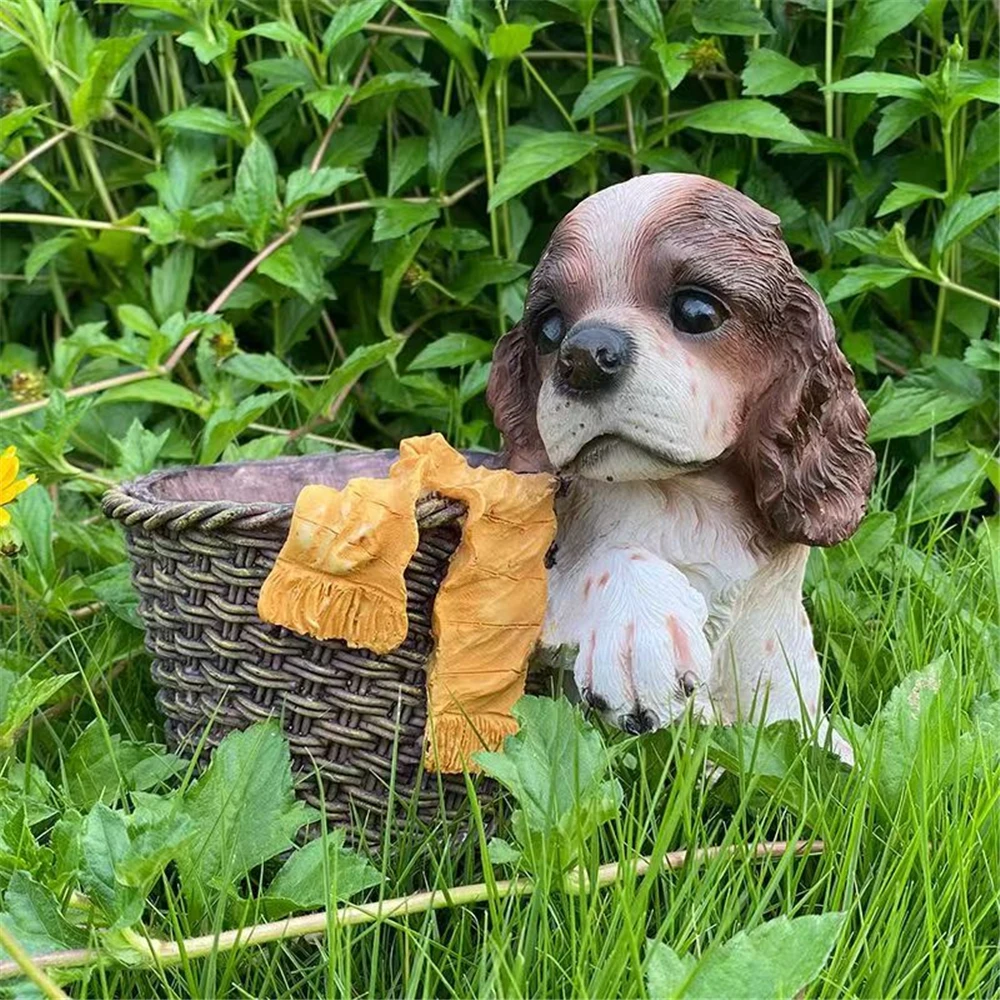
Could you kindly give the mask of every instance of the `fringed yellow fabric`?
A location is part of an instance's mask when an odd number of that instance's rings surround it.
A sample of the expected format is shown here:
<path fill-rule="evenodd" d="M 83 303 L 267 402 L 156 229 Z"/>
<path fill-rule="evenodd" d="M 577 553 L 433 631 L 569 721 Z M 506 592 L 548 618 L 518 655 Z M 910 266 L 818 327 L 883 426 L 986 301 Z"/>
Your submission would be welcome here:
<path fill-rule="evenodd" d="M 309 486 L 297 499 L 289 538 L 263 588 L 258 609 L 261 618 L 319 638 L 342 638 L 351 644 L 383 653 L 402 643 L 406 633 L 406 597 L 403 573 L 418 543 L 413 507 L 419 496 L 432 492 L 465 502 L 467 511 L 462 540 L 436 597 L 432 621 L 435 643 L 428 674 L 428 722 L 425 735 L 426 768 L 447 773 L 478 769 L 471 755 L 481 749 L 496 750 L 517 727 L 510 710 L 524 690 L 527 660 L 539 636 L 547 597 L 545 556 L 555 536 L 554 481 L 547 475 L 521 475 L 505 470 L 473 469 L 439 434 L 405 440 L 387 480 L 353 480 L 343 491 Z"/>
<path fill-rule="evenodd" d="M 419 542 L 414 510 L 419 484 L 405 479 L 358 479 L 339 490 L 322 486 L 308 486 L 301 490 L 296 501 L 289 534 L 272 570 L 262 586 L 257 608 L 261 619 L 319 639 L 342 639 L 350 645 L 384 653 L 401 645 L 407 633 L 406 591 L 403 573 Z"/>

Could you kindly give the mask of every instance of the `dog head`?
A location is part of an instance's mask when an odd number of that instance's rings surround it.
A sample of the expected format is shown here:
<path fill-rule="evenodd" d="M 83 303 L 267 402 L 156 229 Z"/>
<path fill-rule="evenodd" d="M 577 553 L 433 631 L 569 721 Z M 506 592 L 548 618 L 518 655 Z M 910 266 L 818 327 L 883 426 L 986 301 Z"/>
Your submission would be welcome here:
<path fill-rule="evenodd" d="M 555 469 L 570 475 L 612 481 L 663 480 L 725 462 L 744 479 L 768 534 L 779 540 L 831 546 L 849 536 L 860 521 L 874 474 L 874 456 L 865 441 L 868 417 L 822 301 L 799 274 L 782 239 L 777 216 L 724 184 L 696 176 L 664 173 L 635 178 L 588 197 L 560 222 L 531 278 L 522 320 L 498 343 L 486 397 L 504 438 L 509 466 L 519 470 Z"/>

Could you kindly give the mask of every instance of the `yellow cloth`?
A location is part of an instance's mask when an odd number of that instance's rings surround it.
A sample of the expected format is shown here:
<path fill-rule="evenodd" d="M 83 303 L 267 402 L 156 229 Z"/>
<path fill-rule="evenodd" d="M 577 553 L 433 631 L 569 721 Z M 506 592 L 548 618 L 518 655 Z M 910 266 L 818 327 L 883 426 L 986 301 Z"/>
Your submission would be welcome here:
<path fill-rule="evenodd" d="M 414 507 L 420 497 L 432 492 L 464 502 L 467 510 L 461 541 L 435 599 L 432 622 L 435 644 L 427 679 L 428 720 L 425 735 L 427 768 L 447 773 L 478 769 L 470 756 L 479 749 L 499 749 L 505 736 L 518 729 L 510 710 L 524 690 L 527 660 L 539 636 L 547 597 L 545 556 L 555 536 L 554 481 L 548 476 L 472 467 L 438 434 L 404 440 L 387 479 L 354 479 L 343 490 L 309 485 L 298 495 L 288 537 L 261 591 L 257 610 L 262 619 L 320 639 L 336 638 L 382 654 L 404 642 L 407 626 L 404 572 L 419 542 Z"/>

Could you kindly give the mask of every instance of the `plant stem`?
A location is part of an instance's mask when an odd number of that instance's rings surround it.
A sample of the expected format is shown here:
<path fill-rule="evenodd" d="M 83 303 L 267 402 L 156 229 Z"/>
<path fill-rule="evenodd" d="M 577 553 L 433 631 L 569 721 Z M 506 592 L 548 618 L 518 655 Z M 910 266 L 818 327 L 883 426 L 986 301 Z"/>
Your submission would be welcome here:
<path fill-rule="evenodd" d="M 485 882 L 423 892 L 367 904 L 347 905 L 333 911 L 323 911 L 263 924 L 176 941 L 142 937 L 134 931 L 127 932 L 132 947 L 145 963 L 159 967 L 246 947 L 328 932 L 329 928 L 374 923 L 440 909 L 451 909 L 476 903 L 531 895 L 544 882 L 528 878 L 514 878 L 489 884 Z M 656 866 L 648 856 L 599 866 L 593 881 L 585 870 L 575 869 L 565 874 L 560 888 L 568 894 L 579 895 L 615 884 L 624 877 L 641 877 L 652 871 L 676 870 L 688 864 L 703 864 L 720 856 L 745 857 L 746 844 L 668 852 Z M 822 841 L 761 842 L 749 847 L 749 858 L 756 860 L 779 858 L 789 853 L 799 856 L 823 853 L 824 845 Z M 103 957 L 99 951 L 75 950 L 35 956 L 36 966 L 61 968 L 93 964 Z M 17 975 L 20 967 L 9 961 L 0 963 L 0 980 Z"/>
<path fill-rule="evenodd" d="M 9 212 L 0 214 L 0 223 L 4 222 L 61 226 L 71 228 L 80 228 L 96 230 L 107 230 L 123 232 L 130 232 L 144 236 L 149 236 L 149 231 L 146 227 L 117 224 L 103 221 L 53 215 L 30 213 Z"/>
<path fill-rule="evenodd" d="M 617 12 L 616 0 L 608 0 L 608 13 L 611 36 L 616 65 L 621 66 L 625 65 L 622 48 Z M 638 162 L 636 158 L 637 146 L 632 106 L 630 96 L 626 94 L 624 98 L 625 115 L 630 152 L 631 171 L 634 177 L 639 171 Z"/>
<path fill-rule="evenodd" d="M 944 201 L 946 205 L 950 205 L 954 186 L 954 170 L 952 140 L 953 114 L 942 118 L 942 141 L 946 183 Z M 932 356 L 936 356 L 939 352 L 947 303 L 948 285 L 943 280 L 939 285 L 936 304 L 931 349 Z M 950 284 L 951 249 L 945 251 L 940 272 Z"/>
<path fill-rule="evenodd" d="M 535 68 L 522 56 L 522 64 L 560 113 L 569 125 L 571 130 L 576 130 L 576 125 L 571 116 L 562 103 Z"/>
<path fill-rule="evenodd" d="M 826 0 L 825 25 L 824 77 L 825 133 L 828 138 L 834 138 L 834 93 L 829 89 L 833 82 L 833 54 L 834 0 Z M 826 222 L 832 222 L 835 212 L 834 187 L 834 169 L 832 160 L 828 158 L 826 165 Z"/>
<path fill-rule="evenodd" d="M 939 274 L 936 278 L 939 287 L 976 300 L 985 303 L 991 307 L 1000 309 L 1000 299 L 994 298 L 977 290 L 953 281 L 946 274 Z"/>
<path fill-rule="evenodd" d="M 586 18 L 584 24 L 586 65 L 587 78 L 588 84 L 593 80 L 594 68 L 593 31 L 594 9 L 592 9 Z M 589 181 L 589 190 L 592 195 L 597 189 L 597 176 L 596 159 L 591 155 L 589 159 L 588 169 Z M 595 114 L 590 114 L 588 118 L 588 131 L 591 136 L 595 136 L 596 122 Z"/>
<path fill-rule="evenodd" d="M 64 129 L 38 145 L 12 164 L 0 174 L 0 184 L 4 183 L 17 173 L 21 169 L 72 133 L 70 129 Z"/>

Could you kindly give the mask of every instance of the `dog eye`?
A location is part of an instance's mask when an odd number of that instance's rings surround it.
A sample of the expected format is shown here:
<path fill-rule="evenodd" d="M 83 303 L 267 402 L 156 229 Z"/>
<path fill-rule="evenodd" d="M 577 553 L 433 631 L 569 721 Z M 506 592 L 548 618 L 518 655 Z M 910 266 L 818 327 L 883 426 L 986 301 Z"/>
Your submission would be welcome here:
<path fill-rule="evenodd" d="M 538 338 L 538 349 L 541 354 L 550 353 L 556 350 L 563 338 L 565 331 L 565 326 L 562 316 L 557 312 L 552 312 L 546 316 L 540 324 Z"/>
<path fill-rule="evenodd" d="M 714 296 L 702 290 L 692 289 L 681 289 L 674 294 L 670 307 L 670 318 L 675 328 L 683 333 L 699 335 L 717 330 L 728 317 L 728 312 L 721 302 Z"/>

